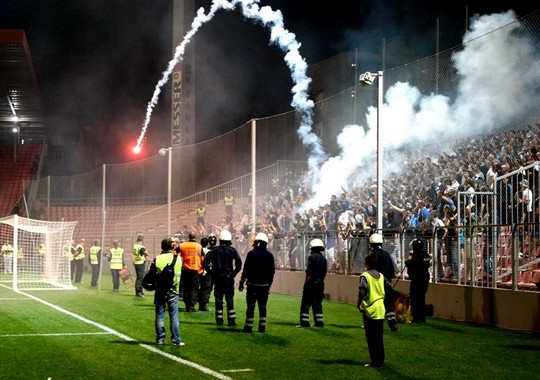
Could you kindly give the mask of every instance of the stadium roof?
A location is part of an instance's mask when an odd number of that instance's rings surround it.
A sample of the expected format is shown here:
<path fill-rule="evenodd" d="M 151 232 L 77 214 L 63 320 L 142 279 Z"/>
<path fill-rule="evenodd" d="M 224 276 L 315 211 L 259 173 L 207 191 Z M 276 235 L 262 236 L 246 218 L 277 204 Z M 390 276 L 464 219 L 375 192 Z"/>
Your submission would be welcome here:
<path fill-rule="evenodd" d="M 13 30 L 0 30 L 0 124 L 4 135 L 5 130 L 11 130 L 17 118 L 20 129 L 20 134 L 27 137 L 43 137 L 45 133 L 43 118 L 41 98 L 30 51 L 24 30 Z"/>

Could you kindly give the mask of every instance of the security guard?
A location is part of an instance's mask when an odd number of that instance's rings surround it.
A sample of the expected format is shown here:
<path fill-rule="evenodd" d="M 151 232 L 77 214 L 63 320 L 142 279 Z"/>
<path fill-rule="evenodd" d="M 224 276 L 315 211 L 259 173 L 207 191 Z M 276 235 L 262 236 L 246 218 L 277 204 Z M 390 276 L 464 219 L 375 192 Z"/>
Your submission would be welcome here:
<path fill-rule="evenodd" d="M 324 297 L 324 282 L 327 271 L 327 260 L 322 254 L 325 249 L 324 244 L 321 239 L 315 238 L 310 243 L 310 255 L 308 258 L 308 264 L 306 270 L 305 281 L 303 289 L 300 311 L 300 325 L 296 327 L 310 327 L 310 309 L 312 308 L 316 327 L 324 327 L 323 312 L 322 302 Z"/>
<path fill-rule="evenodd" d="M 4 274 L 12 274 L 13 266 L 13 247 L 10 242 L 8 242 L 2 246 L 2 252 L 4 260 Z"/>
<path fill-rule="evenodd" d="M 113 284 L 113 292 L 118 292 L 119 288 L 120 278 L 119 271 L 125 267 L 124 258 L 124 249 L 119 246 L 119 241 L 114 239 L 112 248 L 110 248 L 110 253 L 107 257 L 110 263 L 110 267 Z"/>
<path fill-rule="evenodd" d="M 224 199 L 226 218 L 227 223 L 231 222 L 233 218 L 233 210 L 234 198 L 229 192 L 224 198 Z"/>
<path fill-rule="evenodd" d="M 89 260 L 92 272 L 91 283 L 91 287 L 97 287 L 97 284 L 99 276 L 99 272 L 101 257 L 101 249 L 99 240 L 95 239 L 92 247 L 90 247 Z"/>
<path fill-rule="evenodd" d="M 136 275 L 135 292 L 136 297 L 144 298 L 144 294 L 142 285 L 142 281 L 146 272 L 146 260 L 149 254 L 146 249 L 144 245 L 144 237 L 142 234 L 138 234 L 136 242 L 133 247 L 133 262 L 135 270 Z"/>
<path fill-rule="evenodd" d="M 395 270 L 392 258 L 387 251 L 383 250 L 382 246 L 383 242 L 383 235 L 375 233 L 370 236 L 369 241 L 371 250 L 377 257 L 375 270 L 381 273 L 390 283 L 395 276 Z M 395 312 L 393 304 L 394 298 L 389 294 L 384 300 L 384 304 L 386 311 L 386 317 L 387 323 L 391 331 L 397 331 L 398 329 Z"/>
<path fill-rule="evenodd" d="M 181 278 L 183 300 L 185 304 L 186 311 L 191 312 L 195 311 L 194 307 L 198 300 L 199 286 L 200 288 L 199 277 L 203 272 L 203 257 L 202 246 L 196 242 L 196 235 L 194 232 L 190 232 L 188 236 L 188 241 L 184 242 L 179 245 L 179 250 L 183 263 Z M 206 308 L 206 305 L 199 304 L 199 307 Z"/>
<path fill-rule="evenodd" d="M 81 239 L 79 244 L 72 250 L 73 257 L 72 266 L 72 274 L 74 277 L 74 283 L 78 284 L 82 283 L 82 277 L 84 269 L 84 264 L 85 252 L 84 247 L 85 243 L 85 239 Z"/>
<path fill-rule="evenodd" d="M 218 326 L 222 326 L 224 322 L 223 311 L 223 300 L 224 296 L 227 306 L 227 317 L 229 326 L 236 326 L 236 315 L 234 307 L 234 280 L 236 276 L 242 269 L 242 261 L 236 249 L 232 245 L 232 236 L 229 230 L 223 230 L 220 235 L 220 245 L 214 249 L 208 254 L 209 260 L 204 260 L 205 269 L 211 273 L 214 285 L 215 308 L 216 306 L 215 317 Z"/>

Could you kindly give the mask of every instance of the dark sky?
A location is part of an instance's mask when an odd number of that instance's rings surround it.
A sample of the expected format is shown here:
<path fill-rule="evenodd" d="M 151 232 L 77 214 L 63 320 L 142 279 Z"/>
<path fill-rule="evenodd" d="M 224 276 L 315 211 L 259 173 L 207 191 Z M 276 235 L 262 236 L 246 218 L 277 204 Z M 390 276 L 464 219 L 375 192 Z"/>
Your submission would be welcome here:
<path fill-rule="evenodd" d="M 172 0 L 0 0 L 0 28 L 25 29 L 32 53 L 42 95 L 49 130 L 60 131 L 69 139 L 76 139 L 79 125 L 91 125 L 96 139 L 89 142 L 99 146 L 100 158 L 106 163 L 124 162 L 130 159 L 127 149 L 118 149 L 121 142 L 134 143 L 140 132 L 147 106 L 157 82 L 172 56 Z M 469 16 L 514 9 L 520 17 L 536 9 L 529 1 L 455 1 L 449 2 L 390 0 L 353 1 L 261 0 L 260 3 L 282 11 L 286 28 L 293 32 L 302 44 L 301 53 L 310 64 L 350 49 L 380 52 L 382 40 L 405 36 L 416 36 L 419 56 L 435 54 L 435 24 L 439 17 L 441 50 L 459 44 L 465 27 L 466 3 Z M 268 45 L 268 31 L 241 16 L 239 11 L 231 12 L 222 11 L 196 35 L 200 93 L 207 96 L 199 100 L 197 112 L 206 116 L 198 134 L 199 140 L 213 137 L 242 124 L 254 117 L 262 117 L 289 110 L 291 79 L 281 51 L 276 47 Z M 169 99 L 162 97 L 151 122 L 147 136 L 151 148 L 168 145 L 170 133 L 167 123 Z M 196 0 L 196 8 L 203 6 L 208 9 L 209 0 Z"/>

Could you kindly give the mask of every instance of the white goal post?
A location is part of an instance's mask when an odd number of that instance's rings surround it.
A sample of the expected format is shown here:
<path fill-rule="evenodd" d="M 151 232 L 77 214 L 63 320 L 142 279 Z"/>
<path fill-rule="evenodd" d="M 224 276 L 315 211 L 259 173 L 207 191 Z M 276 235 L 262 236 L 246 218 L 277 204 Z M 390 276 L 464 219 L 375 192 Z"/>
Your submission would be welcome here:
<path fill-rule="evenodd" d="M 44 221 L 25 218 L 16 215 L 0 218 L 0 243 L 1 247 L 0 270 L 0 283 L 12 284 L 13 290 L 77 289 L 71 285 L 70 260 L 64 248 L 66 245 L 71 246 L 74 230 L 78 221 L 67 222 Z"/>

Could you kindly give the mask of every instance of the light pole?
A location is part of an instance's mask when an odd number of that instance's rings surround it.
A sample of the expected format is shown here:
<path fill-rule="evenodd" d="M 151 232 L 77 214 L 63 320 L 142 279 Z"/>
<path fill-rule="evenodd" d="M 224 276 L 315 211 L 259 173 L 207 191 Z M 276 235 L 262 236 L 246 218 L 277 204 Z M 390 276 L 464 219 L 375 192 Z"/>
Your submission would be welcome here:
<path fill-rule="evenodd" d="M 170 237 L 171 235 L 171 202 L 172 180 L 172 147 L 167 148 L 163 148 L 159 149 L 159 156 L 163 156 L 168 153 L 168 175 L 167 196 L 167 236 Z"/>
<path fill-rule="evenodd" d="M 376 73 L 367 72 L 359 75 L 359 83 L 363 85 L 372 85 L 378 77 L 377 87 L 378 85 L 377 114 L 376 146 L 377 162 L 376 166 L 377 188 L 377 230 L 382 231 L 383 223 L 383 216 L 382 173 L 381 174 L 382 167 L 382 157 L 383 153 L 380 144 L 381 115 L 383 103 L 383 71 L 379 71 Z"/>

